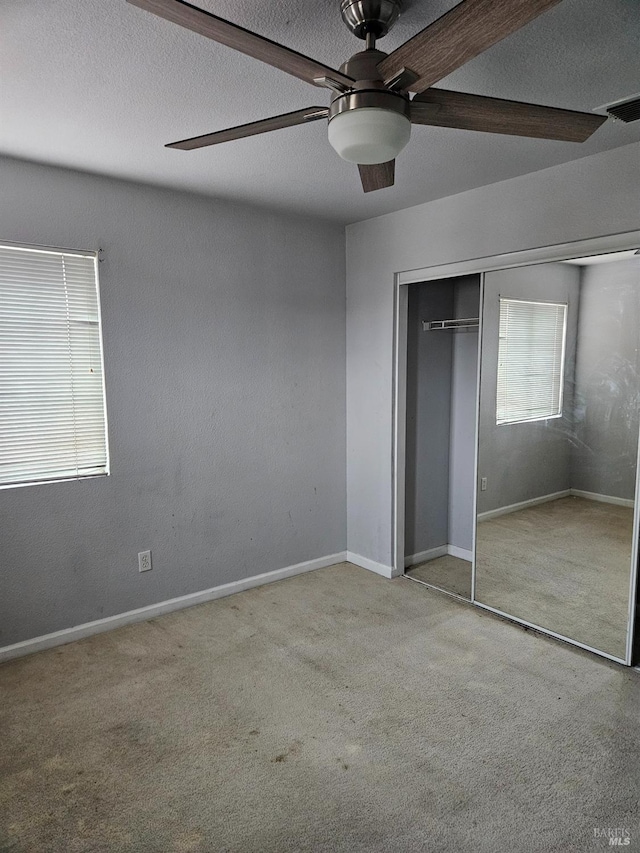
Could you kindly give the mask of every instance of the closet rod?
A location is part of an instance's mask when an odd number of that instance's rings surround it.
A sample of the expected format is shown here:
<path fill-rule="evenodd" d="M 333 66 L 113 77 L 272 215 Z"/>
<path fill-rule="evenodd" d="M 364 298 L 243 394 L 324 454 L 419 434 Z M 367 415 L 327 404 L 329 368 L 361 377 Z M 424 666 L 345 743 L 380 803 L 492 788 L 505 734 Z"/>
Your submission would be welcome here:
<path fill-rule="evenodd" d="M 479 318 L 470 318 L 450 319 L 430 321 L 422 320 L 423 331 L 442 330 L 452 330 L 468 328 L 475 328 L 479 326 Z"/>

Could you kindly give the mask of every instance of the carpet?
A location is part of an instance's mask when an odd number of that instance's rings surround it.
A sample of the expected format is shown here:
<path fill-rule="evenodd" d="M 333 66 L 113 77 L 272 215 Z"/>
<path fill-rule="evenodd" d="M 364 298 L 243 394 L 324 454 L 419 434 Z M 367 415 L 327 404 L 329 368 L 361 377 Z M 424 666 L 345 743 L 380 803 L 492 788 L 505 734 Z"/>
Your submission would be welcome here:
<path fill-rule="evenodd" d="M 402 578 L 390 581 L 349 564 L 340 564 L 0 665 L 0 849 L 5 853 L 346 853 L 463 853 L 597 851 L 610 847 L 596 832 L 621 827 L 631 833 L 631 849 L 640 843 L 640 682 L 638 673 L 518 627 Z"/>
<path fill-rule="evenodd" d="M 472 574 L 472 563 L 450 555 L 446 555 L 419 564 L 406 570 L 406 575 L 432 585 L 438 588 L 469 600 L 471 599 Z"/>
<path fill-rule="evenodd" d="M 480 522 L 477 529 L 476 560 L 476 599 L 494 608 L 624 659 L 628 613 L 633 516 L 633 509 L 571 496 Z"/>

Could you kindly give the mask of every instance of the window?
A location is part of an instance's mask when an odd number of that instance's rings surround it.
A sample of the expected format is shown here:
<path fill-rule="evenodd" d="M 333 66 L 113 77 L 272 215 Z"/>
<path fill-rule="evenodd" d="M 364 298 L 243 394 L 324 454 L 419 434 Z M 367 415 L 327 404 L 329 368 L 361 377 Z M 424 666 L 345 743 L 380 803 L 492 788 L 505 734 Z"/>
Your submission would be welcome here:
<path fill-rule="evenodd" d="M 496 419 L 497 424 L 533 421 L 562 416 L 562 400 L 566 331 L 567 304 L 537 302 L 500 298 L 500 308 Z"/>
<path fill-rule="evenodd" d="M 108 460 L 96 254 L 19 247 L 0 244 L 0 487 L 96 475 L 108 473 Z"/>

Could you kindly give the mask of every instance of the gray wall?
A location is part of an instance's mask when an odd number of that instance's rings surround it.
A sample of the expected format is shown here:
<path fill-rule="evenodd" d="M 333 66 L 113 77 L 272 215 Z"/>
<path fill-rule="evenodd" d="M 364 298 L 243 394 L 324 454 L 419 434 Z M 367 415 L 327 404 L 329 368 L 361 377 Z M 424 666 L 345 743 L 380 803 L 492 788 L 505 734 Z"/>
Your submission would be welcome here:
<path fill-rule="evenodd" d="M 573 444 L 572 463 L 572 486 L 577 489 L 627 499 L 634 499 L 639 420 L 640 371 L 639 342 L 640 316 L 640 258 L 582 267 L 578 342 L 576 368 L 575 411 L 576 440 Z"/>
<path fill-rule="evenodd" d="M 416 284 L 409 286 L 407 352 L 407 397 L 405 501 L 405 555 L 410 556 L 447 544 L 470 549 L 473 535 L 473 502 L 478 332 L 423 331 L 421 321 L 477 316 L 479 309 L 479 279 L 477 275 Z"/>
<path fill-rule="evenodd" d="M 453 355 L 451 332 L 422 332 L 421 319 L 435 320 L 451 318 L 454 308 L 454 290 L 450 280 L 413 285 L 409 290 L 407 350 L 407 394 L 405 555 L 410 556 L 448 543 L 449 452 L 451 425 L 451 382 Z"/>
<path fill-rule="evenodd" d="M 640 207 L 637 188 L 640 183 L 640 144 L 634 144 L 383 216 L 351 225 L 347 230 L 347 477 L 349 550 L 388 568 L 394 564 L 393 534 L 393 488 L 394 274 L 449 263 L 640 229 Z"/>
<path fill-rule="evenodd" d="M 573 385 L 578 315 L 580 267 L 563 263 L 549 263 L 485 273 L 482 339 L 478 479 L 487 477 L 487 491 L 478 491 L 478 512 L 481 513 L 571 488 L 571 434 L 573 427 Z M 501 297 L 568 303 L 563 414 L 561 418 L 514 424 L 496 424 L 496 399 L 499 329 L 499 301 Z"/>
<path fill-rule="evenodd" d="M 451 424 L 448 543 L 463 549 L 471 550 L 473 545 L 474 511 L 473 507 L 475 470 L 478 345 L 478 329 L 452 333 L 453 362 L 451 406 Z M 456 279 L 454 316 L 458 318 L 478 317 L 480 306 L 480 276 L 469 276 Z"/>
<path fill-rule="evenodd" d="M 322 222 L 11 160 L 0 160 L 0 239 L 63 247 L 104 248 L 105 260 L 100 266 L 112 476 L 85 481 L 0 490 L 0 641 L 2 645 L 343 550 L 345 546 L 345 315 L 344 238 L 342 229 Z M 153 550 L 153 572 L 138 574 L 137 551 Z"/>

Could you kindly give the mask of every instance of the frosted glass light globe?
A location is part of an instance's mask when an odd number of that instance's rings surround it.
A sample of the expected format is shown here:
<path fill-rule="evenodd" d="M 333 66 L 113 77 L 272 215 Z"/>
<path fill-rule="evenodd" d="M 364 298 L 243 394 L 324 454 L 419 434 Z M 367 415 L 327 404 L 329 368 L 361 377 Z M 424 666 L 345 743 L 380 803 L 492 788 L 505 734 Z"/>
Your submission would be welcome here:
<path fill-rule="evenodd" d="M 330 121 L 328 127 L 328 136 L 330 144 L 343 159 L 359 164 L 366 165 L 383 163 L 393 160 L 408 143 L 411 131 L 411 123 L 407 117 L 397 112 L 376 107 L 362 107 L 337 114 Z"/>

